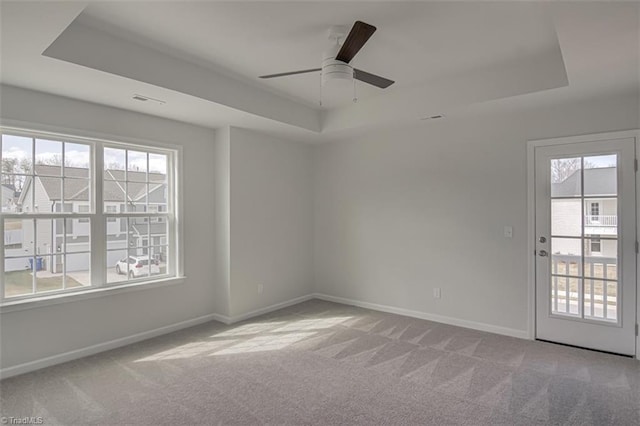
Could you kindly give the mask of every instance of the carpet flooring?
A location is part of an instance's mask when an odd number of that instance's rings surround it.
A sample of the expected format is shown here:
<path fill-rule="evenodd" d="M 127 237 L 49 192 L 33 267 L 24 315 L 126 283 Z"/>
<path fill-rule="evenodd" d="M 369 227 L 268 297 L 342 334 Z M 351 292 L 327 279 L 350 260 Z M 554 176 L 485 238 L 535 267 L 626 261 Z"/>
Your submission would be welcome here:
<path fill-rule="evenodd" d="M 0 381 L 1 416 L 19 418 L 27 416 L 41 417 L 43 424 L 104 425 L 197 425 L 202 424 L 241 425 L 268 424 L 323 425 L 363 424 L 370 425 L 525 425 L 548 424 L 595 425 L 640 425 L 640 363 L 632 359 L 540 342 L 528 341 L 317 300 L 311 300 L 264 316 L 229 326 L 212 322 L 100 354 Z"/>

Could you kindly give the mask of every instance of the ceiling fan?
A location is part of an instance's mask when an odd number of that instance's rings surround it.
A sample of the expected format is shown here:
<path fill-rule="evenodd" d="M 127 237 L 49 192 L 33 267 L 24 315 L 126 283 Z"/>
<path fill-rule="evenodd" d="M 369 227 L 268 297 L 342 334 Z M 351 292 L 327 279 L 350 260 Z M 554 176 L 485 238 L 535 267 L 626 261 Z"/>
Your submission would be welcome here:
<path fill-rule="evenodd" d="M 309 73 L 321 71 L 323 85 L 329 80 L 336 79 L 358 80 L 383 89 L 388 87 L 394 83 L 392 80 L 358 69 L 352 67 L 349 63 L 360 50 L 376 30 L 376 27 L 361 21 L 356 21 L 341 47 L 339 41 L 344 37 L 345 27 L 332 27 L 329 31 L 329 38 L 336 41 L 335 46 L 325 53 L 323 58 L 322 67 L 260 76 L 259 78 L 267 79 L 299 74 Z"/>

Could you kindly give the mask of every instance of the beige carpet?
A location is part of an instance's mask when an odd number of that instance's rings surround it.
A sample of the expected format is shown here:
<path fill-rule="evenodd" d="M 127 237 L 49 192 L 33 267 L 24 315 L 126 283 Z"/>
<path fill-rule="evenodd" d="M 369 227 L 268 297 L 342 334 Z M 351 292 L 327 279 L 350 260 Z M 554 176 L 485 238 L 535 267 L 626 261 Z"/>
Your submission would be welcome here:
<path fill-rule="evenodd" d="M 321 301 L 313 300 L 232 327 L 213 322 L 87 358 L 5 380 L 0 384 L 2 417 L 41 416 L 45 424 L 146 424 L 150 425 L 241 424 L 297 424 L 498 425 L 568 424 L 583 425 L 640 425 L 640 363 L 632 359 L 539 342 L 527 341 Z"/>

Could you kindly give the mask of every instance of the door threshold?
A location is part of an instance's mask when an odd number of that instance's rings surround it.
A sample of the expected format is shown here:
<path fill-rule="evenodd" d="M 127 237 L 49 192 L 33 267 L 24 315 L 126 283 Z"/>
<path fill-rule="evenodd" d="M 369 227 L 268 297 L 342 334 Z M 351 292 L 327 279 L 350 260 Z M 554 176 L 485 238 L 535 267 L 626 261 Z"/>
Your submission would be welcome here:
<path fill-rule="evenodd" d="M 556 342 L 537 338 L 534 340 L 538 341 L 558 345 L 569 347 L 586 350 L 596 352 L 612 355 L 628 358 L 635 359 L 635 355 L 630 355 L 607 351 L 584 347 L 563 343 Z"/>

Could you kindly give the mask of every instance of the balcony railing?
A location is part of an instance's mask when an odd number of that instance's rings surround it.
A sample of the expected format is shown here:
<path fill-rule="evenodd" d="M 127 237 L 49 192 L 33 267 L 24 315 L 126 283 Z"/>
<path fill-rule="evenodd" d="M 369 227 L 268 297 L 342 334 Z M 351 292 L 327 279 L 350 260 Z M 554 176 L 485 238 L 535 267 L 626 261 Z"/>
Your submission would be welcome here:
<path fill-rule="evenodd" d="M 613 257 L 593 256 L 585 256 L 552 254 L 552 287 L 551 291 L 552 301 L 552 312 L 556 314 L 577 316 L 582 310 L 585 318 L 597 319 L 607 321 L 616 321 L 618 316 L 617 258 Z M 584 304 L 582 308 L 578 306 L 582 293 L 584 298 Z"/>
<path fill-rule="evenodd" d="M 617 226 L 617 215 L 585 215 L 585 225 L 590 226 L 598 226 L 613 227 Z"/>

